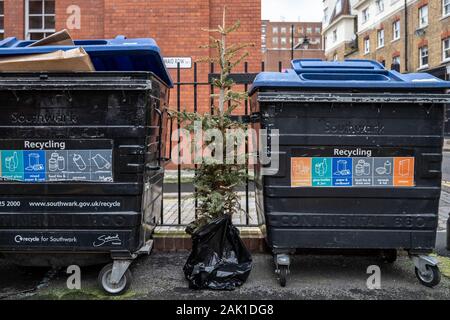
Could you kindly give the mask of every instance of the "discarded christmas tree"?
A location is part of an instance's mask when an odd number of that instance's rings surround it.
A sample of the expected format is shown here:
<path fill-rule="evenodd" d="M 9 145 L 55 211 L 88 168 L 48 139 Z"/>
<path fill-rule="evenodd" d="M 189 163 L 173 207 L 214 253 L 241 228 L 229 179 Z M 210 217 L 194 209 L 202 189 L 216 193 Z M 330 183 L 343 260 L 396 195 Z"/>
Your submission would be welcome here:
<path fill-rule="evenodd" d="M 236 191 L 238 187 L 244 184 L 247 178 L 247 171 L 248 155 L 238 152 L 239 142 L 234 136 L 229 136 L 229 132 L 241 132 L 245 134 L 247 128 L 245 124 L 232 120 L 231 115 L 234 110 L 241 105 L 244 100 L 248 98 L 247 93 L 233 90 L 235 83 L 230 77 L 232 70 L 240 64 L 250 55 L 244 49 L 254 45 L 247 43 L 240 43 L 228 45 L 227 37 L 241 27 L 239 20 L 230 27 L 226 27 L 226 11 L 224 7 L 222 25 L 214 29 L 202 30 L 215 35 L 210 37 L 210 43 L 202 48 L 217 50 L 217 57 L 200 59 L 201 62 L 218 64 L 220 68 L 220 76 L 212 81 L 212 85 L 217 89 L 218 93 L 210 95 L 214 103 L 211 107 L 212 113 L 201 114 L 183 111 L 176 114 L 179 121 L 184 124 L 185 129 L 194 132 L 195 124 L 201 123 L 203 132 L 214 130 L 221 133 L 221 139 L 212 141 L 206 146 L 201 146 L 213 151 L 211 157 L 204 157 L 196 172 L 194 183 L 196 190 L 194 195 L 198 201 L 198 206 L 196 210 L 196 220 L 186 229 L 189 233 L 215 219 L 224 215 L 231 215 L 245 212 L 240 205 L 240 198 Z M 199 150 L 193 150 L 194 155 Z M 226 148 L 227 152 L 223 152 Z"/>
<path fill-rule="evenodd" d="M 195 175 L 194 184 L 196 188 L 195 195 L 198 199 L 197 216 L 196 220 L 190 224 L 186 230 L 192 237 L 192 251 L 183 269 L 190 288 L 199 289 L 232 290 L 241 285 L 247 280 L 252 268 L 252 257 L 240 238 L 238 229 L 232 224 L 232 215 L 243 212 L 237 192 L 237 188 L 245 183 L 247 176 L 247 169 L 248 157 L 245 152 L 239 153 L 239 143 L 246 135 L 246 125 L 232 120 L 231 114 L 247 98 L 247 93 L 233 90 L 234 83 L 230 76 L 233 69 L 237 66 L 248 56 L 247 52 L 241 53 L 249 44 L 235 44 L 227 45 L 227 37 L 241 26 L 239 22 L 228 28 L 226 24 L 226 12 L 224 8 L 222 25 L 216 29 L 204 31 L 218 35 L 218 39 L 210 36 L 211 42 L 203 48 L 216 49 L 217 57 L 202 59 L 203 62 L 215 63 L 220 66 L 220 76 L 212 81 L 213 86 L 218 90 L 218 94 L 213 94 L 211 98 L 215 103 L 210 107 L 214 112 L 201 115 L 196 113 L 186 112 L 177 113 L 178 120 L 183 123 L 186 129 L 195 134 L 195 128 L 200 124 L 203 132 L 213 132 L 215 138 L 206 146 L 202 144 L 201 148 L 205 147 L 211 151 L 210 156 L 203 157 Z M 239 140 L 231 133 L 241 132 Z M 192 150 L 195 155 L 198 150 Z"/>

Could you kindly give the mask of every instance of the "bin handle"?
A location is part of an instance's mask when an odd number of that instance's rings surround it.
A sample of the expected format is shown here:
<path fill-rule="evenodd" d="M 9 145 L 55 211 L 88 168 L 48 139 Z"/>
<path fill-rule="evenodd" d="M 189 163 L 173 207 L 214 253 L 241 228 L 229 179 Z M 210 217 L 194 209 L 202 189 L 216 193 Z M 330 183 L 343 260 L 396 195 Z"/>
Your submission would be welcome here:
<path fill-rule="evenodd" d="M 158 115 L 159 119 L 159 132 L 158 137 L 159 135 L 158 148 L 158 162 L 160 163 L 162 159 L 161 154 L 162 150 L 162 134 L 163 116 L 163 112 L 158 108 L 157 108 L 155 104 L 155 110 Z"/>
<path fill-rule="evenodd" d="M 250 116 L 250 123 L 254 123 L 259 121 L 261 118 L 261 113 L 259 112 L 254 112 L 256 113 L 252 113 Z"/>
<path fill-rule="evenodd" d="M 146 164 L 145 169 L 148 171 L 156 171 L 161 170 L 162 167 L 159 165 L 155 166 L 149 165 L 151 164 Z"/>
<path fill-rule="evenodd" d="M 170 129 L 169 144 L 169 155 L 167 159 L 167 161 L 171 161 L 172 159 L 172 144 L 173 126 L 173 117 L 172 117 L 169 112 L 168 114 L 170 118 Z M 166 111 L 167 113 L 167 110 Z"/>
<path fill-rule="evenodd" d="M 154 108 L 157 113 L 159 117 L 159 143 L 158 141 L 159 162 L 164 161 L 162 162 L 167 162 L 171 160 L 172 142 L 171 143 L 172 133 L 171 131 L 170 135 L 170 151 L 168 159 L 164 156 L 162 156 L 162 136 L 163 128 L 162 130 L 163 120 L 163 114 L 166 113 L 168 114 L 167 109 L 168 108 L 164 108 L 164 111 L 162 111 L 158 108 Z M 171 120 L 170 129 L 172 132 L 172 122 Z"/>

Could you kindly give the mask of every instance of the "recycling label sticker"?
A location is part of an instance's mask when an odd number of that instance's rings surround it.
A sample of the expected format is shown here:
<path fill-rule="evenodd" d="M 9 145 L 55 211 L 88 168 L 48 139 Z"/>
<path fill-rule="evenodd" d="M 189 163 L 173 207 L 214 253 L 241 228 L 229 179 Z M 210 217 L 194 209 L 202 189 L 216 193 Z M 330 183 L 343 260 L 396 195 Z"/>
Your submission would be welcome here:
<path fill-rule="evenodd" d="M 0 176 L 2 180 L 8 180 L 26 182 L 47 182 L 72 181 L 113 182 L 113 170 L 112 141 L 108 140 L 70 141 L 18 141 L 14 140 L 8 141 L 0 140 L 0 157 L 1 167 Z M 9 146 L 15 149 L 5 149 Z"/>
<path fill-rule="evenodd" d="M 349 149 L 333 148 L 319 148 L 301 149 L 297 150 L 301 157 L 295 156 L 295 151 L 291 161 L 291 187 L 410 187 L 415 186 L 414 174 L 415 166 L 415 159 L 410 150 L 404 151 L 405 156 L 397 156 L 403 150 L 353 148 Z M 386 156 L 391 153 L 396 156 Z M 312 153 L 310 157 L 308 153 Z M 324 155 L 332 155 L 328 157 Z"/>
<path fill-rule="evenodd" d="M 353 158 L 332 158 L 332 162 L 333 164 L 332 168 L 333 186 L 352 186 L 352 168 Z"/>
<path fill-rule="evenodd" d="M 331 171 L 332 163 L 332 158 L 312 158 L 312 168 L 315 168 L 312 171 L 312 186 L 321 187 L 328 186 L 332 186 L 333 184 Z"/>

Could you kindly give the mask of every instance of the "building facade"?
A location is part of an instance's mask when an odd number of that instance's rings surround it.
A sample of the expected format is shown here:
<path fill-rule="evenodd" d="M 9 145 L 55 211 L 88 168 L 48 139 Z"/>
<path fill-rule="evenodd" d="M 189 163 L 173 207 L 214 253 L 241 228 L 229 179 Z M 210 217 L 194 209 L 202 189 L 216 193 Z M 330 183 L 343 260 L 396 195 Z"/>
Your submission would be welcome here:
<path fill-rule="evenodd" d="M 277 22 L 262 20 L 262 26 L 261 39 L 262 45 L 263 59 L 265 63 L 265 69 L 268 71 L 277 71 L 281 69 L 290 67 L 291 59 L 310 58 L 324 59 L 324 55 L 321 32 L 322 32 L 322 22 Z"/>
<path fill-rule="evenodd" d="M 357 22 L 357 18 L 352 9 L 352 5 L 356 2 L 351 0 L 323 0 L 324 11 L 323 18 L 323 36 L 325 55 L 328 60 L 343 60 L 351 53 L 357 50 L 357 45 L 355 32 Z"/>
<path fill-rule="evenodd" d="M 388 68 L 397 70 L 401 72 L 429 72 L 443 79 L 449 79 L 450 69 L 450 0 L 361 0 L 353 2 L 344 0 L 334 0 L 340 2 L 349 2 L 348 12 L 356 21 L 351 49 L 337 56 L 339 60 L 346 58 L 377 60 Z M 326 58 L 331 60 L 336 58 L 333 47 L 326 47 Z M 324 32 L 329 30 L 324 28 Z"/>

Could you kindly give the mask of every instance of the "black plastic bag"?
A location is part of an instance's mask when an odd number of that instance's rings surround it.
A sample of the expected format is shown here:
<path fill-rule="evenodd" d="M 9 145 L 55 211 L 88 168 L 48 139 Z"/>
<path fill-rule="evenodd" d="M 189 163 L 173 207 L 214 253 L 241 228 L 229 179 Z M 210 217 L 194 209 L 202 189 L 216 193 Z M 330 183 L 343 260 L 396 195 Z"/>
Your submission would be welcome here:
<path fill-rule="evenodd" d="M 241 285 L 247 280 L 252 268 L 252 260 L 250 252 L 246 248 L 239 235 L 239 230 L 232 224 L 231 217 L 225 216 L 213 221 L 195 231 L 192 235 L 193 244 L 191 253 L 183 269 L 190 288 L 195 289 L 232 290 Z"/>

